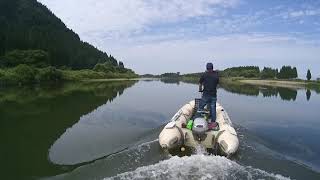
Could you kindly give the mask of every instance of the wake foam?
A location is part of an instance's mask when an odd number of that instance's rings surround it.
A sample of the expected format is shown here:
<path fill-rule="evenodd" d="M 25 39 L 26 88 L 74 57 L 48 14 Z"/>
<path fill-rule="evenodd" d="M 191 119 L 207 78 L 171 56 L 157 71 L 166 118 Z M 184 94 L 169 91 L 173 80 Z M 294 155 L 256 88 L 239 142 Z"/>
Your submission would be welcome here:
<path fill-rule="evenodd" d="M 167 160 L 162 161 L 156 164 L 147 166 L 140 167 L 133 171 L 124 173 L 118 175 L 113 177 L 105 178 L 105 180 L 116 180 L 139 179 L 188 179 L 195 180 L 202 179 L 200 180 L 215 179 L 226 179 L 230 180 L 235 179 L 275 179 L 284 180 L 291 179 L 282 176 L 266 172 L 262 170 L 249 167 L 245 167 L 238 164 L 224 157 L 216 156 L 207 156 L 202 154 L 200 155 L 196 155 L 181 157 L 174 156 Z"/>

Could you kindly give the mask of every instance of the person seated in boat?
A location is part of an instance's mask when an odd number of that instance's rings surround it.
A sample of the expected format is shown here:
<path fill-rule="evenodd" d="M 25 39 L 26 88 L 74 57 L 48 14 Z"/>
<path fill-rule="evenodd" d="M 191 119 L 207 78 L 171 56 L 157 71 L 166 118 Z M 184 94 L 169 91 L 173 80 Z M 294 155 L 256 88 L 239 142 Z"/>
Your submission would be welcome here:
<path fill-rule="evenodd" d="M 199 81 L 199 92 L 202 92 L 202 96 L 201 100 L 199 104 L 199 110 L 203 110 L 207 104 L 210 111 L 209 122 L 209 127 L 213 127 L 217 126 L 216 119 L 216 111 L 217 91 L 217 86 L 219 83 L 219 79 L 218 72 L 213 70 L 213 64 L 211 63 L 207 63 L 206 67 L 206 71 L 201 77 Z"/>

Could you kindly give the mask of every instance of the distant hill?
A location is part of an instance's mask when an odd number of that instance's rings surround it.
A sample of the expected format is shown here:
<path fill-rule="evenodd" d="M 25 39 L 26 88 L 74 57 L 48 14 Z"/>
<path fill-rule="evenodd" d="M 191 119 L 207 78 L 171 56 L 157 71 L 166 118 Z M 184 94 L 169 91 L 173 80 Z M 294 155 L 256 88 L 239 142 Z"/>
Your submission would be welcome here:
<path fill-rule="evenodd" d="M 42 50 L 49 54 L 49 65 L 57 67 L 68 67 L 74 69 L 91 69 L 98 63 L 105 63 L 110 64 L 113 66 L 123 66 L 123 63 L 118 63 L 114 57 L 110 56 L 87 43 L 80 40 L 79 36 L 71 30 L 45 6 L 35 0 L 0 0 L 0 57 L 5 55 L 5 54 L 14 50 Z"/>

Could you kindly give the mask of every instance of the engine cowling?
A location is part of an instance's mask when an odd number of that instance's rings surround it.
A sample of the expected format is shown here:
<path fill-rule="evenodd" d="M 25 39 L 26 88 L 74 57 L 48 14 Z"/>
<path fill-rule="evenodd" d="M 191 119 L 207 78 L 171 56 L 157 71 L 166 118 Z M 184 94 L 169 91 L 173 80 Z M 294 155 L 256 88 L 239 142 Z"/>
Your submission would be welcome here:
<path fill-rule="evenodd" d="M 203 140 L 205 138 L 206 134 L 206 133 L 208 130 L 208 124 L 207 122 L 204 118 L 200 117 L 199 117 L 194 120 L 193 125 L 192 131 L 195 136 L 197 139 L 198 140 Z"/>

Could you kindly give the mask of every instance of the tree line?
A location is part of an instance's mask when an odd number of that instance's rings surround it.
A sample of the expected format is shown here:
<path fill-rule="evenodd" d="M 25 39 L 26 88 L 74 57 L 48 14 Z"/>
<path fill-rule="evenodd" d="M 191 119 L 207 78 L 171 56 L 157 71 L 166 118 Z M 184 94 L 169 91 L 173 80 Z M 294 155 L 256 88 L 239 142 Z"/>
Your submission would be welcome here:
<path fill-rule="evenodd" d="M 0 86 L 12 84 L 25 84 L 64 80 L 75 80 L 95 78 L 119 78 L 136 77 L 137 75 L 130 69 L 125 68 L 124 63 L 116 60 L 113 56 L 99 50 L 95 47 L 86 42 L 83 42 L 77 34 L 71 30 L 45 6 L 35 0 L 0 0 Z"/>
<path fill-rule="evenodd" d="M 223 77 L 240 77 L 251 78 L 272 79 L 294 79 L 298 78 L 298 74 L 297 69 L 296 67 L 288 66 L 282 66 L 280 70 L 276 69 L 278 68 L 264 67 L 261 71 L 258 66 L 239 66 L 241 67 L 236 67 L 228 68 L 222 71 L 219 71 L 220 76 Z M 307 80 L 311 80 L 312 76 L 310 70 L 307 71 L 307 77 L 306 75 Z"/>
<path fill-rule="evenodd" d="M 258 66 L 244 66 L 234 67 L 228 68 L 224 70 L 218 70 L 218 73 L 220 77 L 240 77 L 249 78 L 270 79 L 297 79 L 298 75 L 297 68 L 291 66 L 285 65 L 280 68 L 280 69 L 268 67 L 264 67 L 261 71 Z M 142 77 L 164 78 L 182 78 L 187 79 L 194 80 L 200 77 L 203 73 L 192 73 L 184 74 L 180 75 L 179 71 L 178 73 L 166 73 L 159 75 L 146 74 L 141 76 Z M 312 76 L 311 71 L 308 69 L 306 77 L 307 80 L 311 80 Z"/>
<path fill-rule="evenodd" d="M 224 70 L 219 72 L 220 76 L 227 77 L 245 77 L 249 78 L 258 77 L 260 73 L 260 70 L 258 66 L 239 66 L 241 67 L 236 67 L 228 68 Z"/>
<path fill-rule="evenodd" d="M 1 26 L 0 31 L 0 49 L 1 65 L 11 67 L 16 63 L 14 62 L 9 62 L 12 56 L 21 56 L 23 52 L 17 52 L 17 50 L 41 50 L 33 53 L 38 53 L 45 58 L 45 64 L 59 68 L 67 67 L 73 69 L 93 69 L 97 63 L 103 64 L 105 63 L 111 66 L 118 67 L 124 67 L 122 62 L 118 62 L 113 56 L 99 50 L 88 43 L 82 41 L 76 33 L 66 27 L 64 23 L 58 18 L 45 6 L 35 0 L 0 0 L 0 22 Z M 30 57 L 21 57 L 25 60 Z"/>

